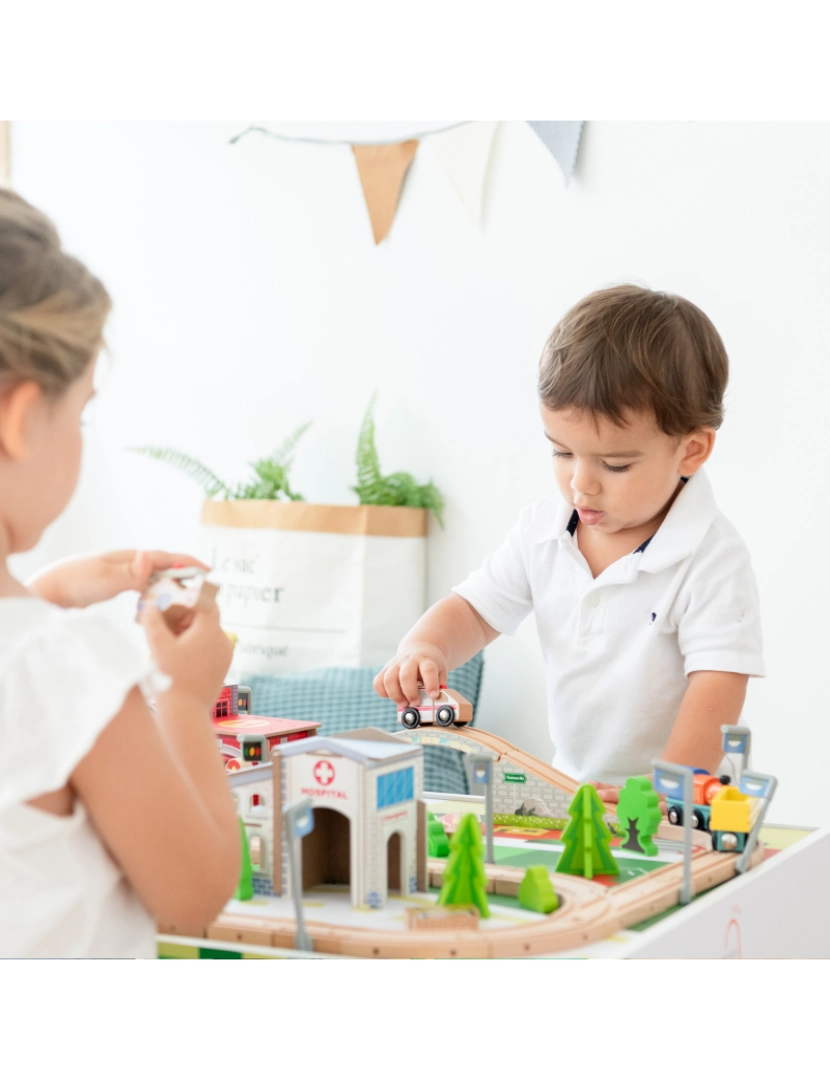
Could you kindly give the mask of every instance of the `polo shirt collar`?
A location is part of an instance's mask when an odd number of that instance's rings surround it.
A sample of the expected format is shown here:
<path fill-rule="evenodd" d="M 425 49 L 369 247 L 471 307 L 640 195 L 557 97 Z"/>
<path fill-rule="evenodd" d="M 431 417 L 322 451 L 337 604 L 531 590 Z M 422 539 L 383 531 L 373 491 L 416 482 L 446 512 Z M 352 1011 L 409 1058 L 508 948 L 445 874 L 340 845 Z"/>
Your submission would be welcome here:
<path fill-rule="evenodd" d="M 651 540 L 640 561 L 639 569 L 651 573 L 659 572 L 686 559 L 696 551 L 718 514 L 711 485 L 705 473 L 702 469 L 690 477 L 678 494 L 665 519 Z"/>
<path fill-rule="evenodd" d="M 711 485 L 702 468 L 684 483 L 662 525 L 644 547 L 637 549 L 640 559 L 637 570 L 658 572 L 685 559 L 697 549 L 718 513 Z M 569 526 L 574 512 L 573 508 L 560 497 L 547 500 L 533 519 L 530 530 L 530 538 L 533 543 L 560 541 L 570 536 Z"/>

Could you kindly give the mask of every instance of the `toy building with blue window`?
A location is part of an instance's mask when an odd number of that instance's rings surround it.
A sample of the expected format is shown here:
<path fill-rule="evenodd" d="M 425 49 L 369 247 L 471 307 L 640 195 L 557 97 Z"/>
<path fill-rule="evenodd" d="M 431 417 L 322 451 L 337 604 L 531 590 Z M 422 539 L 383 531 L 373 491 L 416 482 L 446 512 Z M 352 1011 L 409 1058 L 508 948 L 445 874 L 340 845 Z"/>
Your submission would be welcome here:
<path fill-rule="evenodd" d="M 314 816 L 314 829 L 302 839 L 303 892 L 318 885 L 348 886 L 353 906 L 383 907 L 391 890 L 406 895 L 426 888 L 426 814 L 423 802 L 423 751 L 377 729 L 363 729 L 331 737 L 314 737 L 273 748 L 271 764 L 243 770 L 229 778 L 248 837 L 256 892 L 290 896 L 291 888 L 288 853 L 282 820 L 282 805 L 310 797 Z"/>

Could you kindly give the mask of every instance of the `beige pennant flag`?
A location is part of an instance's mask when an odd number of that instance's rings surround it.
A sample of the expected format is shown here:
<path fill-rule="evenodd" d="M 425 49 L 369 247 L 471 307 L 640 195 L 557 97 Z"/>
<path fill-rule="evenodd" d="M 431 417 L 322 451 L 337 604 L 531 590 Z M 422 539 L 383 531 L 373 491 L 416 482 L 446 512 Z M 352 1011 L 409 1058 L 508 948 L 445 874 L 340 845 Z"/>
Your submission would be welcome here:
<path fill-rule="evenodd" d="M 471 122 L 456 128 L 430 136 L 428 142 L 438 158 L 473 223 L 480 227 L 486 176 L 498 122 Z"/>
<path fill-rule="evenodd" d="M 390 231 L 407 171 L 418 149 L 418 140 L 408 140 L 397 144 L 352 146 L 356 161 L 365 200 L 369 212 L 375 244 L 379 243 Z"/>

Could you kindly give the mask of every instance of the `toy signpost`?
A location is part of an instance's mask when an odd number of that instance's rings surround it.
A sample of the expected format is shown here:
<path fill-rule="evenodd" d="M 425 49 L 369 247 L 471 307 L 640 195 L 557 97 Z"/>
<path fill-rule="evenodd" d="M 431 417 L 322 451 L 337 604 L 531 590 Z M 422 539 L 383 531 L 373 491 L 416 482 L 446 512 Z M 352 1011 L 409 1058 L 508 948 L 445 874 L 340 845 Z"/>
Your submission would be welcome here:
<path fill-rule="evenodd" d="M 694 772 L 692 768 L 656 760 L 654 764 L 654 787 L 656 792 L 675 799 L 682 797 L 683 801 L 684 853 L 684 878 L 679 897 L 680 904 L 688 904 L 692 897 L 691 866 L 693 803 L 693 780 Z"/>
<path fill-rule="evenodd" d="M 610 851 L 611 832 L 604 820 L 605 807 L 596 790 L 590 783 L 579 788 L 569 808 L 570 820 L 561 838 L 566 847 L 556 867 L 558 873 L 580 874 L 590 879 L 597 873 L 611 875 L 619 874 L 619 869 Z"/>
<path fill-rule="evenodd" d="M 305 798 L 283 806 L 283 817 L 289 856 L 293 898 L 295 907 L 297 928 L 295 939 L 295 946 L 298 950 L 313 951 L 313 944 L 305 929 L 302 905 L 302 861 L 300 840 L 314 829 L 314 817 L 310 798 Z"/>
<path fill-rule="evenodd" d="M 751 741 L 751 733 L 749 727 L 732 725 L 720 725 L 723 736 L 722 748 L 724 755 L 728 757 L 732 763 L 735 771 L 734 778 L 736 785 L 740 782 L 743 771 L 748 766 Z"/>
<path fill-rule="evenodd" d="M 777 786 L 777 779 L 771 776 L 746 770 L 742 774 L 740 782 L 740 790 L 742 794 L 762 799 L 760 809 L 746 842 L 744 851 L 738 860 L 735 868 L 737 873 L 743 873 L 748 869 L 751 856 L 755 846 L 769 805 Z"/>
<path fill-rule="evenodd" d="M 485 785 L 485 818 L 486 840 L 486 863 L 494 864 L 493 813 L 492 766 L 494 758 L 492 754 L 481 754 L 475 753 L 469 755 L 472 769 L 472 783 Z"/>

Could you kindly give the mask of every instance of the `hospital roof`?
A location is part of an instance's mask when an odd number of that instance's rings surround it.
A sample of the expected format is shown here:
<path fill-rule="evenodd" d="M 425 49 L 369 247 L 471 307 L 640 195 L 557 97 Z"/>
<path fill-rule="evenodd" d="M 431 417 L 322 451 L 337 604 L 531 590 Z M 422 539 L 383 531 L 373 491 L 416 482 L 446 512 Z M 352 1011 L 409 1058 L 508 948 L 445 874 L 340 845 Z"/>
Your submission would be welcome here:
<path fill-rule="evenodd" d="M 303 754 L 334 754 L 357 761 L 369 767 L 376 767 L 396 759 L 413 759 L 423 753 L 421 746 L 409 746 L 396 741 L 381 741 L 323 736 L 316 736 L 278 747 L 281 757 L 288 757 Z"/>

